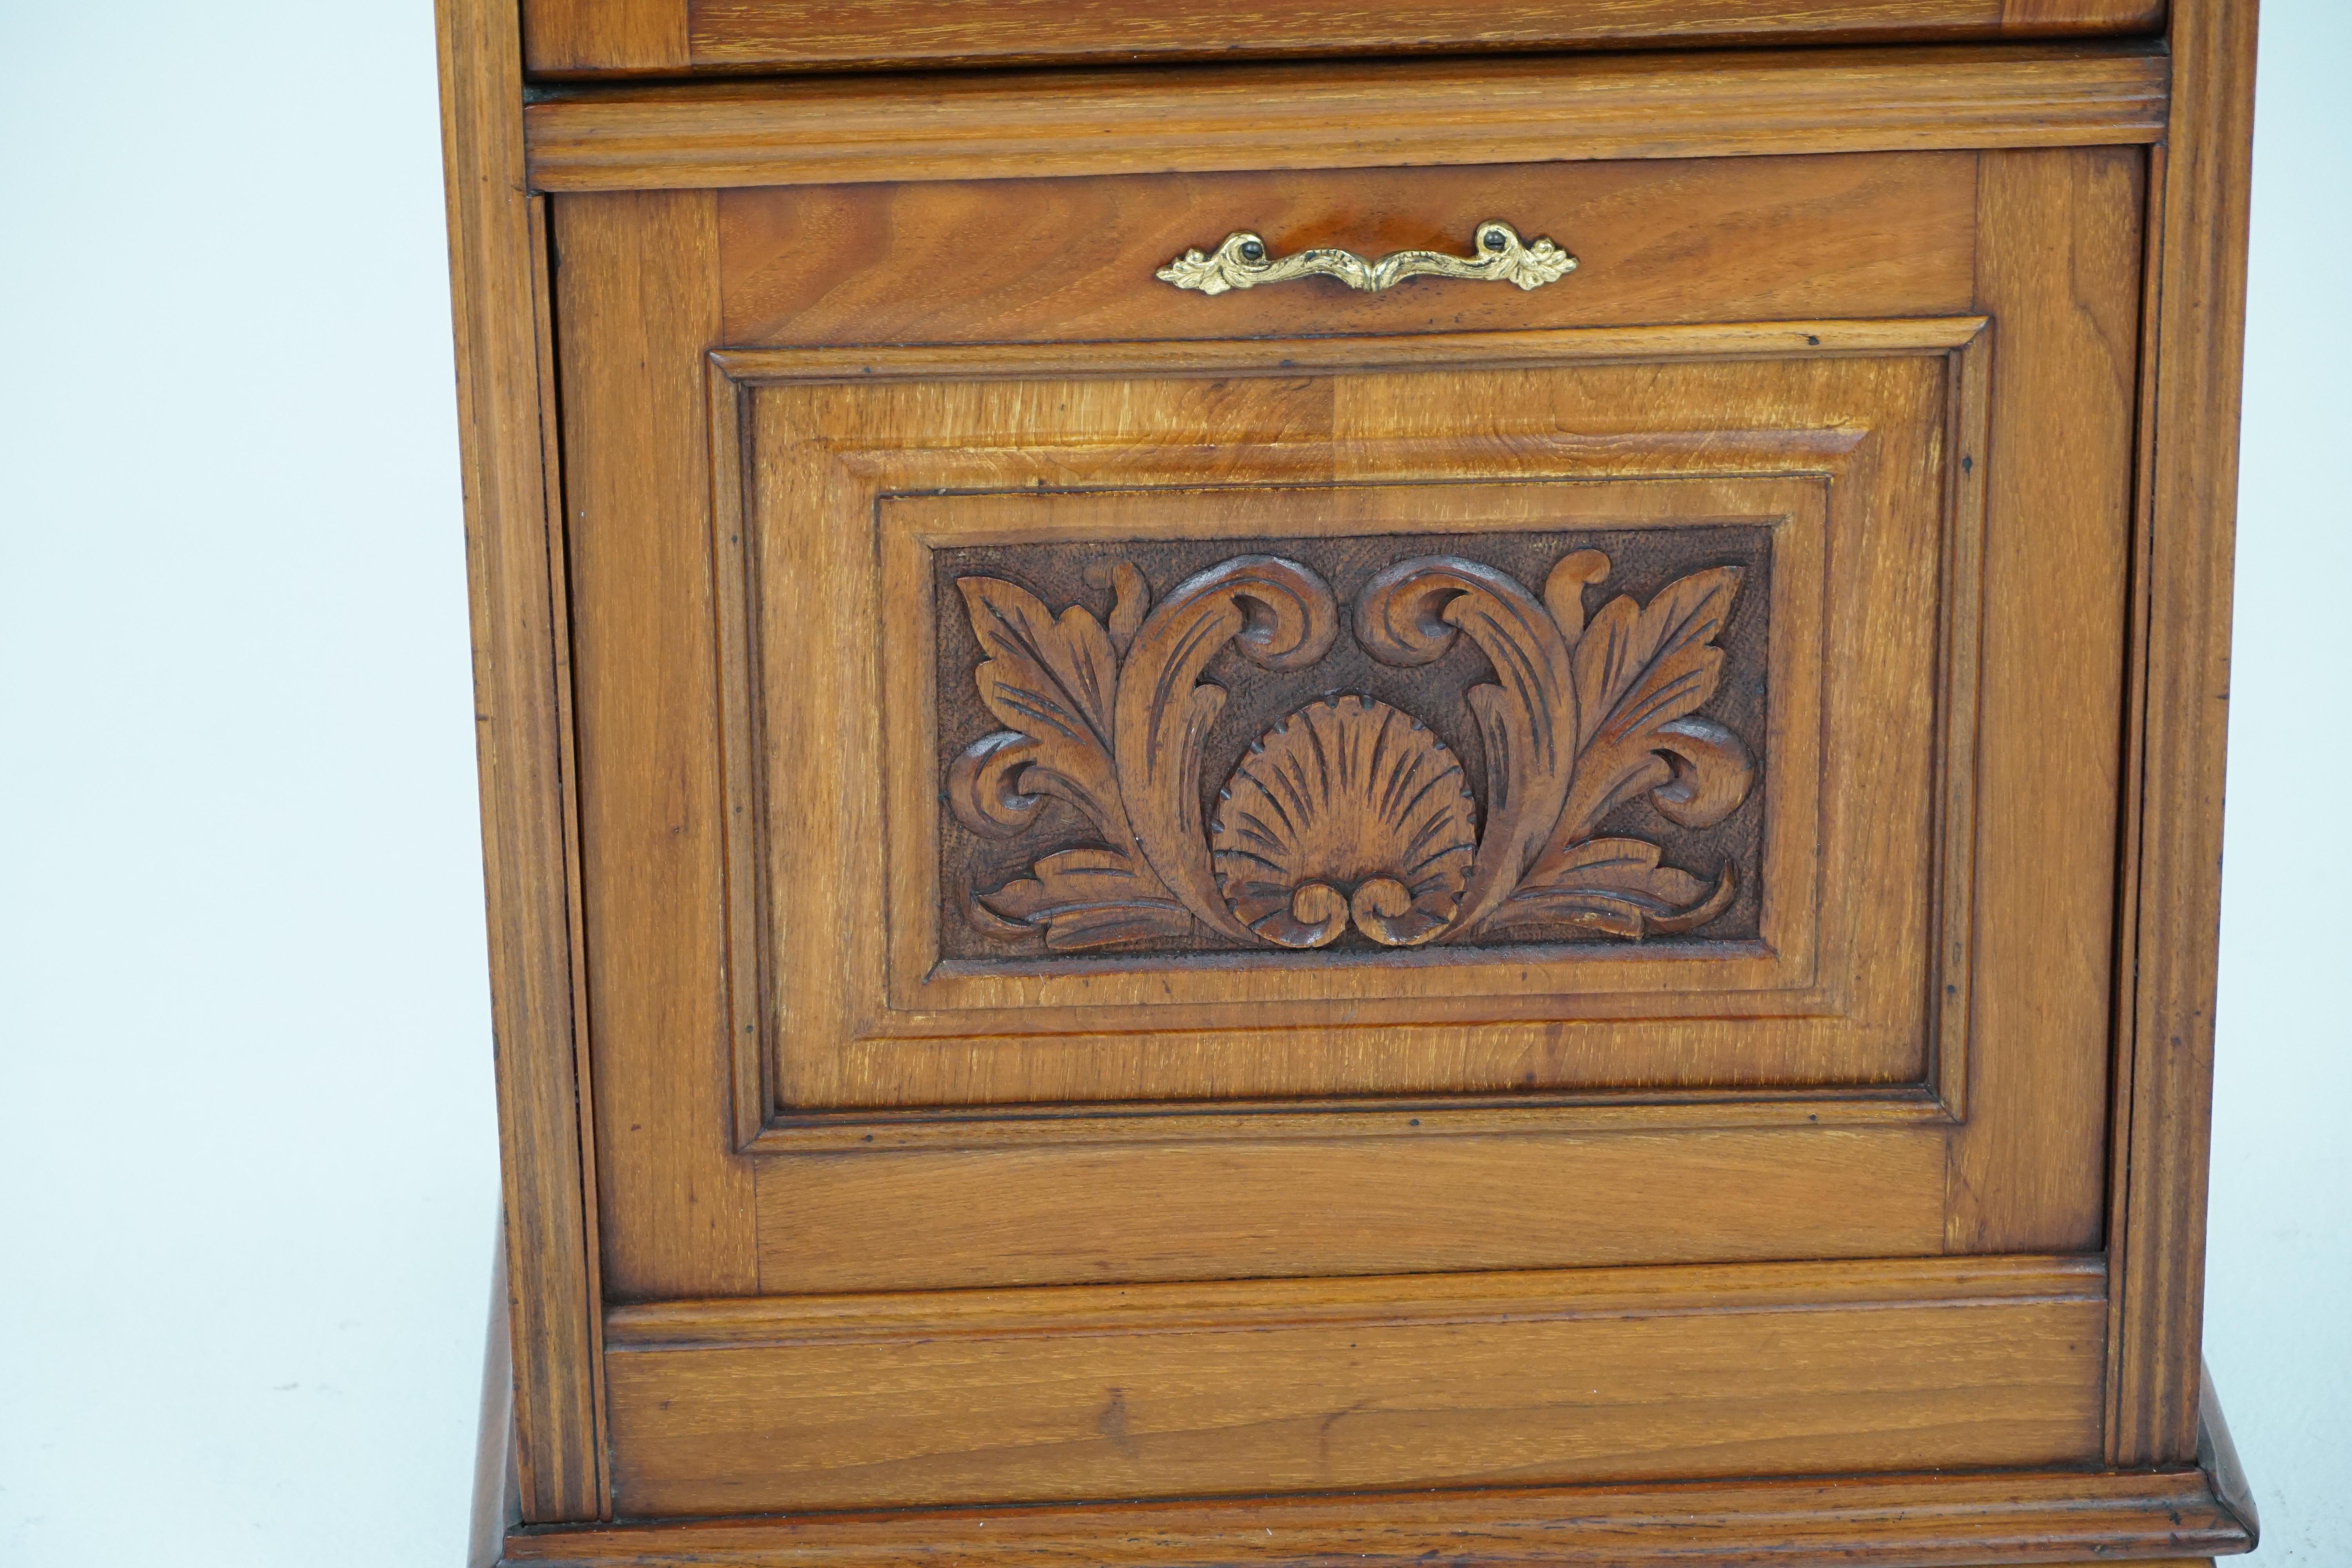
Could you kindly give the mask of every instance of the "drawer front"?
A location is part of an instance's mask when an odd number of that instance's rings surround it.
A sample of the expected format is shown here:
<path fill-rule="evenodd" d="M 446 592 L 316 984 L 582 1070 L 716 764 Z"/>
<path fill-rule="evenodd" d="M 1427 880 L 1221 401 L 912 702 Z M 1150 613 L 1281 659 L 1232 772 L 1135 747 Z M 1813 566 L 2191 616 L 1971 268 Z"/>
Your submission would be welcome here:
<path fill-rule="evenodd" d="M 1929 153 L 1280 173 L 803 185 L 724 191 L 717 196 L 720 331 L 734 345 L 1265 338 L 1966 314 L 1974 308 L 1979 158 L 1972 153 Z M 1481 223 L 1507 220 L 1529 243 L 1548 238 L 1578 260 L 1573 273 L 1533 289 L 1419 279 L 1370 293 L 1321 277 L 1210 294 L 1174 289 L 1158 274 L 1188 251 L 1212 253 L 1235 231 L 1255 231 L 1274 256 L 1334 247 L 1370 258 L 1415 249 L 1468 255 Z"/>
<path fill-rule="evenodd" d="M 1213 1490 L 1270 1475 L 1303 1489 L 1868 1467 L 1867 1447 L 1790 1443 L 1833 1401 L 1841 1431 L 1937 1427 L 1917 1466 L 2095 1461 L 2105 1283 L 2095 1266 L 2045 1258 L 1991 1293 L 1937 1273 L 1938 1254 L 2085 1254 L 2102 1244 L 2144 153 L 2094 150 L 567 195 L 553 200 L 601 1267 L 613 1302 L 615 1505 L 639 1514 Z M 1653 1448 L 1545 1401 L 1443 1458 L 1374 1429 L 1360 1450 L 1314 1439 L 1311 1409 L 1415 1407 L 1431 1350 L 1564 1369 L 1617 1356 L 1621 1331 L 1657 1357 L 1785 1370 L 1740 1449 Z M 1738 1330 L 1593 1329 L 1567 1271 L 1639 1263 L 1706 1293 L 1770 1259 L 1814 1260 L 1742 1310 Z M 955 1384 L 964 1366 L 1027 1438 L 933 1454 L 920 1409 L 836 1432 L 811 1412 Z M 1454 258 L 1380 290 L 1319 274 L 1206 291 L 1206 254 L 1246 230 L 1272 266 L 1312 249 Z M 1507 1333 L 1396 1279 L 1433 1274 L 1555 1304 Z M 1490 220 L 1576 257 L 1523 289 L 1479 259 Z M 1712 1394 L 1637 1371 L 1601 1397 L 1707 1427 Z M 938 1290 L 978 1289 L 1016 1319 L 937 1338 Z M 1227 1449 L 1216 1413 L 1255 1397 L 1265 1445 Z M 2047 1352 L 1989 1405 L 2008 1342 Z M 1851 1288 L 1854 1314 L 1805 1318 L 1799 1304 Z M 908 1292 L 844 1329 L 853 1297 Z"/>
<path fill-rule="evenodd" d="M 1738 44 L 2074 37 L 2157 32 L 2165 19 L 2161 0 L 1832 0 L 1766 9 L 1745 0 L 1468 0 L 1417 10 L 1363 5 L 1357 0 L 1301 0 L 1243 6 L 1191 0 L 1155 5 L 1131 0 L 524 0 L 526 65 L 538 75 L 812 70 L 992 65 Z"/>

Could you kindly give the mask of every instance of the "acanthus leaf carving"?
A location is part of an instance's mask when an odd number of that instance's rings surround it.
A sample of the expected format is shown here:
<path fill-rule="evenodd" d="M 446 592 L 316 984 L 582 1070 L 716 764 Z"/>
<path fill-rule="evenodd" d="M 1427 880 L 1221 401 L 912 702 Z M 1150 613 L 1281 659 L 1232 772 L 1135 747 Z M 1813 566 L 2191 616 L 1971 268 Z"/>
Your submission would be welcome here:
<path fill-rule="evenodd" d="M 1101 848 L 1073 848 L 1045 857 L 1033 865 L 1032 874 L 975 900 L 987 912 L 1011 923 L 1013 931 L 1042 925 L 1047 948 L 1056 951 L 1077 951 L 1184 936 L 1192 929 L 1192 914 L 1172 898 L 1150 869 L 1133 857 Z"/>
<path fill-rule="evenodd" d="M 1665 753 L 1683 759 L 1683 799 L 1720 800 L 1731 786 L 1690 775 L 1729 768 L 1753 777 L 1744 747 L 1717 725 L 1698 732 L 1669 728 L 1708 700 L 1719 681 L 1724 655 L 1715 640 L 1727 620 L 1742 574 L 1736 566 L 1705 570 L 1673 582 L 1643 606 L 1621 595 L 1594 615 L 1577 640 L 1574 659 L 1581 723 L 1576 781 L 1529 877 L 1548 878 L 1572 846 L 1591 837 L 1603 818 L 1622 802 L 1675 783 L 1677 771 Z M 1748 792 L 1743 785 L 1729 804 L 1735 807 Z"/>
<path fill-rule="evenodd" d="M 1221 563 L 1182 582 L 1142 622 L 1135 633 L 1120 679 L 1115 721 L 1117 772 L 1135 824 L 1135 841 L 1161 879 L 1205 925 L 1244 943 L 1256 939 L 1219 893 L 1202 820 L 1200 777 L 1206 738 L 1227 697 L 1223 689 L 1200 679 L 1209 662 L 1228 644 L 1269 670 L 1294 669 L 1318 661 L 1336 636 L 1336 606 L 1329 588 L 1315 572 L 1297 563 L 1272 556 L 1246 555 Z"/>
<path fill-rule="evenodd" d="M 1084 813 L 1106 842 L 1101 849 L 1048 857 L 1033 867 L 1033 876 L 974 899 L 973 923 L 997 935 L 1043 926 L 1050 948 L 1076 950 L 1181 936 L 1190 931 L 1192 918 L 1138 851 L 1118 781 L 1110 743 L 1119 666 L 1110 636 L 1087 609 L 1071 605 L 1058 619 L 1029 591 L 999 579 L 975 576 L 958 580 L 975 637 L 986 657 L 973 675 L 982 704 L 1011 729 L 984 736 L 963 751 L 950 769 L 947 800 L 960 820 L 982 837 L 1011 837 L 1024 830 L 1050 794 Z M 1139 619 L 1140 574 L 1121 580 L 1114 621 Z"/>
<path fill-rule="evenodd" d="M 961 821 L 985 837 L 1017 837 L 1050 794 L 1082 811 L 1104 842 L 1044 856 L 1024 877 L 970 900 L 973 925 L 993 936 L 1040 931 L 1050 951 L 1075 952 L 1185 938 L 1202 929 L 1243 947 L 1321 948 L 1354 928 L 1388 947 L 1598 932 L 1633 940 L 1698 930 L 1730 908 L 1740 881 L 1730 860 L 1711 881 L 1664 863 L 1657 844 L 1594 834 L 1616 806 L 1643 795 L 1666 820 L 1701 830 L 1722 822 L 1753 793 L 1756 760 L 1736 732 L 1696 711 L 1715 694 L 1726 656 L 1718 642 L 1742 581 L 1738 567 L 1711 567 L 1673 581 L 1643 605 L 1620 595 L 1586 621 L 1582 595 L 1612 569 L 1601 552 L 1580 549 L 1554 564 L 1540 599 L 1506 572 L 1456 556 L 1415 556 L 1375 574 L 1356 599 L 1353 631 L 1367 655 L 1397 668 L 1433 663 L 1466 637 L 1495 677 L 1465 693 L 1486 765 L 1483 813 L 1454 753 L 1410 713 L 1361 695 L 1330 695 L 1293 711 L 1251 746 L 1220 792 L 1215 823 L 1203 823 L 1201 789 L 1207 737 L 1227 700 L 1202 674 L 1228 646 L 1270 671 L 1305 669 L 1322 658 L 1337 636 L 1337 605 L 1324 580 L 1303 563 L 1271 555 L 1240 555 L 1193 574 L 1151 608 L 1142 574 L 1128 562 L 1087 575 L 1116 595 L 1108 629 L 1081 606 L 1055 616 L 1029 591 L 992 577 L 957 579 L 985 658 L 974 674 L 982 702 L 1011 729 L 976 741 L 950 767 L 948 797 Z"/>
<path fill-rule="evenodd" d="M 1474 936 L 1513 888 L 1560 813 L 1576 763 L 1577 697 L 1568 642 L 1547 608 L 1508 574 L 1460 558 L 1427 557 L 1400 562 L 1373 577 L 1358 599 L 1356 634 L 1368 653 L 1383 663 L 1410 667 L 1442 658 L 1458 636 L 1467 636 L 1486 658 L 1498 680 L 1467 692 L 1487 758 L 1487 818 L 1459 911 L 1441 941 L 1456 942 Z"/>
<path fill-rule="evenodd" d="M 1496 919 L 1497 928 L 1556 925 L 1583 927 L 1631 939 L 1696 929 L 1727 909 L 1737 890 L 1736 870 L 1728 862 L 1713 889 L 1687 872 L 1662 865 L 1660 847 L 1643 840 L 1622 838 L 1586 839 L 1560 854 L 1539 883 L 1532 878 L 1518 888 Z"/>

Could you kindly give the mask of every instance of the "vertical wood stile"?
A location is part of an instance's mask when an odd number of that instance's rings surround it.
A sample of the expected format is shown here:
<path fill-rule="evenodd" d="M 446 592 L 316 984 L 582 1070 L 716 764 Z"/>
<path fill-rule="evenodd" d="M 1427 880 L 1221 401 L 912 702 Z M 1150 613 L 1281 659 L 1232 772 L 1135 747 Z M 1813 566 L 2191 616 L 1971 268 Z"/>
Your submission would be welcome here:
<path fill-rule="evenodd" d="M 2161 193 L 2151 193 L 2163 226 L 2155 306 L 2145 352 L 2161 358 L 2152 401 L 2146 698 L 2138 902 L 2129 922 L 2134 987 L 2118 1069 L 2128 1075 L 2127 1121 L 2116 1128 L 2116 1183 L 2123 1222 L 2114 1257 L 2116 1363 L 2107 1457 L 2124 1468 L 2193 1462 L 2197 1453 L 2203 1268 L 2235 510 L 2257 6 L 2253 0 L 2176 0 L 2169 25 L 2175 73 Z"/>
<path fill-rule="evenodd" d="M 493 0 L 440 0 L 437 14 L 485 856 L 494 1037 L 501 1116 L 504 1202 L 521 1515 L 529 1522 L 593 1520 L 604 1511 L 595 1377 L 597 1304 L 583 1164 L 566 798 L 568 783 L 557 517 L 551 513 L 541 332 L 543 279 L 535 263 L 533 201 L 523 187 L 520 45 L 515 12 Z"/>

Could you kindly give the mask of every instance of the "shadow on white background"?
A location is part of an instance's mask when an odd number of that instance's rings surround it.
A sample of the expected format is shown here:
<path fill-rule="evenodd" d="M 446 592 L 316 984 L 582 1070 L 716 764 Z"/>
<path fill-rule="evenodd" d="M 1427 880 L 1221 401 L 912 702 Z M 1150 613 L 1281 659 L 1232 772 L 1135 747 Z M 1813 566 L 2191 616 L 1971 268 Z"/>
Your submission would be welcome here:
<path fill-rule="evenodd" d="M 433 38 L 427 0 L 82 7 L 22 3 L 0 16 L 0 1561 L 20 1568 L 457 1565 L 465 1544 L 496 1172 Z M 2341 713 L 2351 629 L 2345 176 L 2352 171 L 2352 8 L 2336 0 L 2270 0 L 2263 55 L 2216 1139 L 2209 1353 L 2266 1519 L 2263 1565 L 2351 1563 L 2352 1054 L 2339 884 L 2352 860 L 2352 729 Z"/>

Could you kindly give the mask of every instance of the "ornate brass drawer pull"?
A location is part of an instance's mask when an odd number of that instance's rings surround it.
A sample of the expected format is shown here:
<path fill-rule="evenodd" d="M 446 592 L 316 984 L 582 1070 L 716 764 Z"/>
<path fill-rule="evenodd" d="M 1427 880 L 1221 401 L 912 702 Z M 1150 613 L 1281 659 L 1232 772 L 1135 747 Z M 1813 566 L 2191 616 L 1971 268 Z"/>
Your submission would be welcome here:
<path fill-rule="evenodd" d="M 1412 278 L 1425 276 L 1512 282 L 1524 290 L 1552 282 L 1577 268 L 1578 261 L 1546 237 L 1525 243 L 1510 225 L 1492 219 L 1477 226 L 1470 258 L 1423 250 L 1397 251 L 1370 262 L 1344 248 L 1313 248 L 1277 259 L 1270 257 L 1262 237 L 1245 230 L 1230 235 L 1210 256 L 1192 248 L 1156 272 L 1157 277 L 1178 287 L 1211 295 L 1314 275 L 1331 276 L 1357 289 L 1377 293 Z"/>

